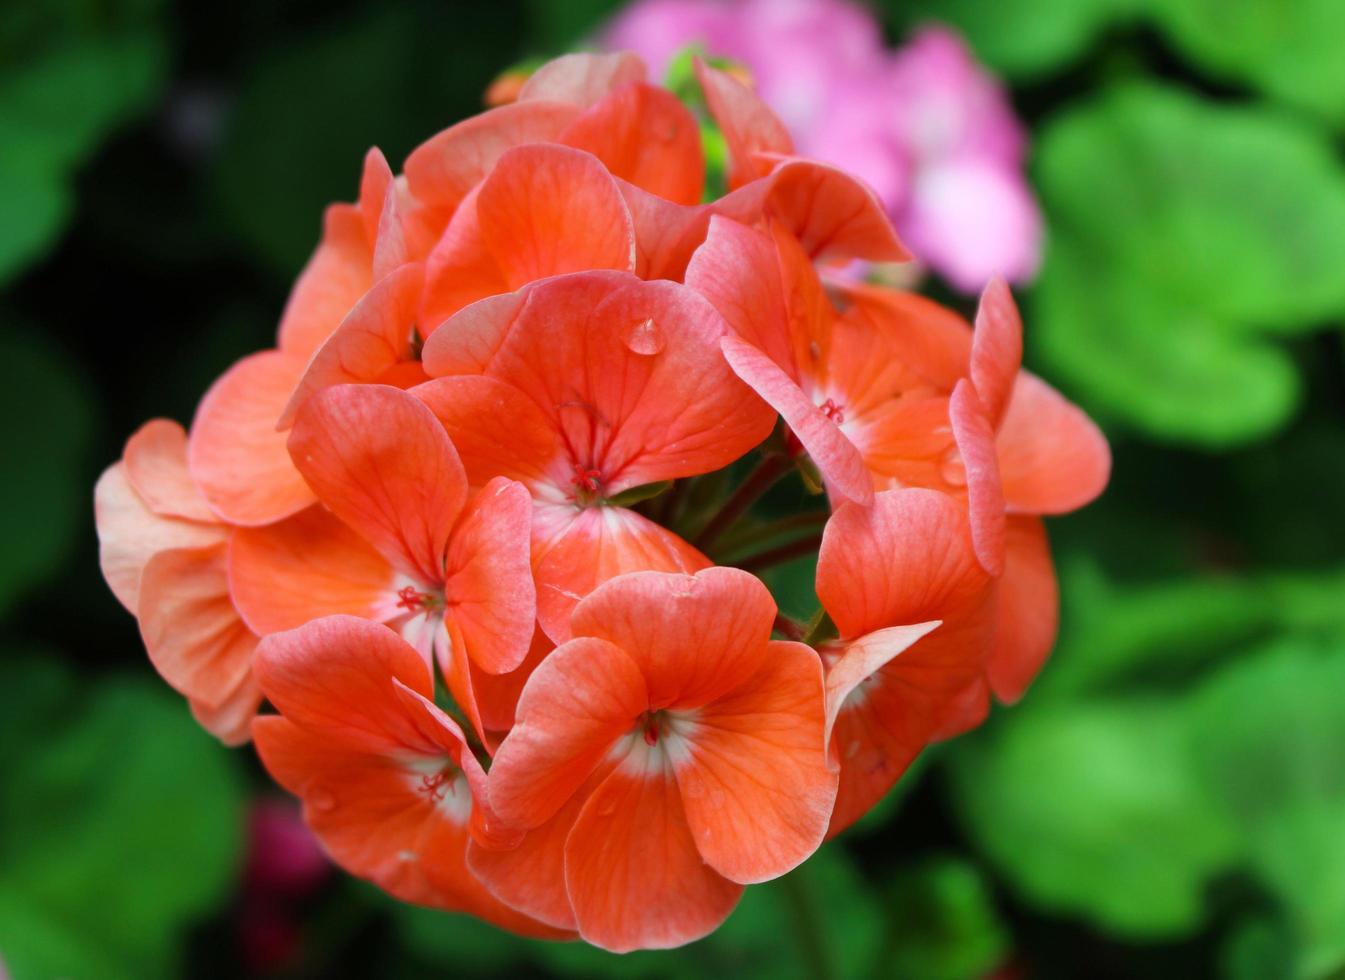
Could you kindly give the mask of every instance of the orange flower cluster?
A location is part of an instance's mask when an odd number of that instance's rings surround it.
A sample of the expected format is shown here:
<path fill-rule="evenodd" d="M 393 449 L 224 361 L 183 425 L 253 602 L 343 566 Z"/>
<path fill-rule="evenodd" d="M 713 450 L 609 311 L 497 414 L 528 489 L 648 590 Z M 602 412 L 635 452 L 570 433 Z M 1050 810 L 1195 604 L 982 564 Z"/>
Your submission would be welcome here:
<path fill-rule="evenodd" d="M 274 347 L 239 361 L 204 396 L 190 430 L 156 419 L 137 432 L 95 490 L 103 569 L 114 593 L 138 619 L 151 662 L 209 730 L 230 744 L 251 739 L 275 780 L 303 799 L 306 820 L 335 861 L 404 900 L 468 912 L 526 935 L 581 938 L 611 950 L 675 946 L 709 933 L 728 915 L 746 885 L 787 873 L 878 801 L 925 745 L 979 724 L 993 694 L 1008 702 L 1022 695 L 1055 639 L 1057 589 L 1041 518 L 1086 504 L 1107 482 L 1109 449 L 1088 418 L 1020 366 L 1020 321 L 1003 283 L 987 288 L 973 329 L 951 312 L 906 292 L 828 282 L 818 273 L 846 260 L 896 261 L 906 256 L 874 194 L 840 170 L 795 156 L 786 130 L 740 81 L 700 64 L 704 103 L 728 146 L 729 193 L 705 204 L 701 122 L 630 55 L 571 55 L 540 68 L 512 102 L 452 127 L 417 148 L 396 177 L 376 149 L 367 156 L 358 203 L 328 209 L 322 242 L 293 289 Z M 737 533 L 753 496 L 794 472 L 828 493 L 815 585 L 826 615 L 806 626 L 782 617 L 750 559 L 719 567 L 704 553 Z M 759 461 L 734 493 L 721 488 L 749 455 Z"/>

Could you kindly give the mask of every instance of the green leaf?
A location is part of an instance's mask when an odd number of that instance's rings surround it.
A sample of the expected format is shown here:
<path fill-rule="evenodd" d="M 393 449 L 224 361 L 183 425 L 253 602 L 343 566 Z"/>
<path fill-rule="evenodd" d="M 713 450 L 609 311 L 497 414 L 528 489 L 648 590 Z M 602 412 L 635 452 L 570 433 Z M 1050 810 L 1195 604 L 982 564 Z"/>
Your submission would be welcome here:
<path fill-rule="evenodd" d="M 74 170 L 108 133 L 143 110 L 158 91 L 165 75 L 165 52 L 158 34 L 146 30 L 120 37 L 108 36 L 60 44 L 0 74 L 0 212 L 6 216 L 0 231 L 0 285 L 44 254 L 63 228 L 71 211 L 70 182 Z"/>
<path fill-rule="evenodd" d="M 936 0 L 888 0 L 884 5 L 904 30 L 934 20 L 951 24 L 965 35 L 980 59 L 996 72 L 1016 78 L 1033 78 L 1062 68 L 1081 57 L 1109 23 L 1127 16 L 1138 0 Z"/>
<path fill-rule="evenodd" d="M 671 488 L 673 480 L 665 480 L 630 488 L 611 498 L 609 502 L 615 506 L 629 507 L 658 496 Z"/>
<path fill-rule="evenodd" d="M 7 612 L 15 600 L 55 574 L 68 554 L 78 529 L 89 521 L 90 495 L 82 465 L 91 437 L 93 409 L 86 384 L 72 366 L 69 357 L 45 341 L 0 326 L 0 460 L 0 470 L 10 476 L 0 486 L 0 537 L 6 544 L 0 555 L 0 616 Z"/>
<path fill-rule="evenodd" d="M 0 953 L 16 979 L 63 975 L 113 977 L 167 976 L 172 973 L 185 927 L 221 902 L 237 867 L 242 830 L 241 789 L 229 755 L 195 725 L 181 700 L 147 684 L 116 679 L 79 682 L 49 663 L 7 659 L 0 666 L 0 690 L 41 692 L 23 720 L 2 730 L 10 747 L 5 770 L 5 792 L 0 797 Z"/>
<path fill-rule="evenodd" d="M 1340 57 L 1345 45 L 1345 6 L 1334 0 L 1149 0 L 1153 17 L 1185 55 L 1203 69 L 1219 77 L 1247 83 L 1276 98 L 1338 122 L 1345 121 L 1345 58 Z"/>
<path fill-rule="evenodd" d="M 1312 329 L 1345 306 L 1345 172 L 1320 134 L 1271 110 L 1216 107 L 1179 92 L 1145 84 L 1121 86 L 1052 122 L 1041 139 L 1037 168 L 1053 235 L 1036 297 L 1030 337 L 1041 357 L 1093 407 L 1162 439 L 1220 447 L 1266 435 L 1283 425 L 1297 404 L 1300 383 L 1291 361 L 1269 336 Z"/>
<path fill-rule="evenodd" d="M 988 976 L 1006 957 L 1010 949 L 1010 937 L 997 912 L 988 884 L 975 866 L 960 857 L 939 854 L 901 871 L 888 887 L 891 928 L 883 961 L 892 977 L 918 977 L 924 980 L 960 980 Z"/>
<path fill-rule="evenodd" d="M 1258 656 L 1244 659 L 1214 678 L 1196 701 L 1192 722 L 1198 772 L 1248 838 L 1248 858 L 1254 870 L 1288 910 L 1302 953 L 1302 974 L 1312 978 L 1345 965 L 1345 791 L 1345 640 L 1338 638 L 1326 644 L 1294 640 L 1281 641 Z"/>
<path fill-rule="evenodd" d="M 1010 720 L 949 747 L 955 799 L 962 822 L 987 856 L 1025 898 L 1051 913 L 1083 916 L 1116 935 L 1140 941 L 1182 936 L 1201 926 L 1206 914 L 1202 895 L 1208 881 L 1232 862 L 1238 839 L 1191 773 L 1184 724 L 1173 702 L 1157 698 L 1033 705 L 1017 708 Z"/>

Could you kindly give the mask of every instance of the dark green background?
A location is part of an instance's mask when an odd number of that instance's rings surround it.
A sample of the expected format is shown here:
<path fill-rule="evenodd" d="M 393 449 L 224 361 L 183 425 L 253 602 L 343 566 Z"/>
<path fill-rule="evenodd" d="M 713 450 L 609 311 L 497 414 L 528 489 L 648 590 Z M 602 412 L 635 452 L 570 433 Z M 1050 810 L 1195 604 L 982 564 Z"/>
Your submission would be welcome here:
<path fill-rule="evenodd" d="M 783 882 L 753 889 L 721 932 L 680 952 L 628 956 L 518 942 L 467 920 L 400 908 L 344 877 L 288 911 L 303 933 L 289 976 L 690 976 L 1319 978 L 1345 975 L 1345 168 L 1345 5 L 1336 0 L 891 0 L 878 10 L 894 42 L 915 22 L 935 16 L 963 27 L 982 57 L 1006 75 L 1033 136 L 1032 175 L 1046 208 L 1049 248 L 1041 280 L 1024 294 L 1029 364 L 1092 411 L 1112 438 L 1117 471 L 1105 497 L 1083 514 L 1051 523 L 1065 601 L 1061 646 L 1025 702 L 970 736 L 930 752 L 877 813 Z M 16 977 L 238 976 L 244 969 L 238 940 L 244 804 L 272 791 L 248 749 L 230 754 L 201 734 L 145 661 L 134 624 L 100 582 L 91 517 L 91 484 L 142 420 L 163 414 L 186 422 L 209 381 L 240 355 L 269 344 L 287 287 L 316 239 L 324 203 L 353 197 L 363 150 L 377 143 L 395 164 L 422 138 L 479 108 L 479 94 L 502 67 L 575 45 L 612 3 L 168 3 L 163 0 L 50 0 L 8 6 L 0 20 L 0 896 L 0 956 Z M 771 580 L 786 607 L 808 613 L 810 568 L 791 566 Z"/>

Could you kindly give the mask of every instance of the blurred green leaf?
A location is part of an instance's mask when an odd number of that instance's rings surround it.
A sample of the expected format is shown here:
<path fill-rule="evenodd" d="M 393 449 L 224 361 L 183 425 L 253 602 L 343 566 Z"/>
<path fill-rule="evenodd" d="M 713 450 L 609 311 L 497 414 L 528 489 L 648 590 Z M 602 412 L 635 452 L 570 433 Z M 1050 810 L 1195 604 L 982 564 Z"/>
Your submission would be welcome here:
<path fill-rule="evenodd" d="M 883 961 L 888 975 L 926 980 L 971 980 L 989 975 L 1006 957 L 1010 949 L 1009 934 L 999 918 L 987 883 L 975 867 L 958 856 L 943 855 L 927 859 L 899 873 L 888 887 L 891 928 Z"/>
<path fill-rule="evenodd" d="M 1148 0 L 1152 14 L 1174 43 L 1201 68 L 1221 77 L 1245 82 L 1275 97 L 1338 122 L 1345 121 L 1345 58 L 1340 57 L 1345 45 L 1345 6 L 1337 0 Z"/>
<path fill-rule="evenodd" d="M 0 537 L 7 543 L 0 555 L 0 615 L 4 615 L 19 597 L 52 577 L 65 559 L 78 528 L 85 526 L 92 503 L 82 464 L 92 433 L 93 409 L 86 385 L 65 353 L 38 339 L 0 326 L 0 469 L 9 476 L 0 487 Z"/>
<path fill-rule="evenodd" d="M 1183 716 L 1171 700 L 1152 699 L 1032 704 L 1016 709 L 1011 718 L 949 748 L 955 797 L 961 819 L 982 849 L 1021 894 L 1049 912 L 1085 917 L 1108 931 L 1132 939 L 1154 940 L 1183 935 L 1197 928 L 1207 915 L 1202 895 L 1209 879 L 1233 860 L 1239 839 L 1191 773 Z"/>
<path fill-rule="evenodd" d="M 69 186 L 74 170 L 108 133 L 144 109 L 158 90 L 165 76 L 166 58 L 161 38 L 153 32 L 143 31 L 122 36 L 105 36 L 61 44 L 0 71 L 0 211 L 6 218 L 0 229 L 0 286 L 42 255 L 64 227 L 72 206 Z"/>
<path fill-rule="evenodd" d="M 1015 78 L 1031 78 L 1058 69 L 1081 57 L 1108 24 L 1129 15 L 1140 0 L 950 0 L 884 0 L 884 8 L 905 30 L 931 20 L 946 22 L 964 33 L 979 58 L 996 72 Z"/>
<path fill-rule="evenodd" d="M 1301 976 L 1317 978 L 1345 965 L 1345 770 L 1345 643 L 1338 639 L 1327 644 L 1294 640 L 1281 641 L 1260 655 L 1242 660 L 1213 679 L 1195 703 L 1192 719 L 1197 771 L 1247 837 L 1251 867 L 1288 910 L 1302 953 Z"/>
<path fill-rule="evenodd" d="M 1284 423 L 1297 403 L 1299 383 L 1292 362 L 1266 335 L 1311 329 L 1345 308 L 1345 172 L 1327 142 L 1306 126 L 1267 110 L 1216 107 L 1177 91 L 1146 84 L 1121 86 L 1052 122 L 1041 139 L 1037 168 L 1053 234 L 1036 299 L 1031 337 L 1045 362 L 1071 382 L 1086 402 L 1159 438 L 1218 447 L 1264 436 Z"/>
<path fill-rule="evenodd" d="M 7 744 L 4 793 L 0 795 L 0 957 L 17 980 L 58 976 L 151 977 L 171 974 L 185 927 L 221 902 L 237 867 L 243 822 L 240 786 L 227 753 L 196 726 L 180 699 L 142 683 L 116 679 L 90 683 L 48 662 L 8 659 L 0 662 L 0 687 L 16 704 L 35 693 L 20 721 L 7 720 L 0 730 Z"/>
<path fill-rule="evenodd" d="M 821 606 L 815 592 L 817 554 L 808 556 L 768 568 L 761 572 L 761 577 L 772 593 L 782 613 L 802 622 L 809 622 Z"/>

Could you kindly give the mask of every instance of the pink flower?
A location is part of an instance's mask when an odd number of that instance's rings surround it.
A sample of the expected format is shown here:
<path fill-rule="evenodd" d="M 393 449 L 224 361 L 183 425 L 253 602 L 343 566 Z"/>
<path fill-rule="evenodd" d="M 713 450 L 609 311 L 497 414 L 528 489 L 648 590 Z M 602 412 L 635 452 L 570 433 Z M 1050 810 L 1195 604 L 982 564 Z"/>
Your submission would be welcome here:
<path fill-rule="evenodd" d="M 602 40 L 606 46 L 642 54 L 656 77 L 683 46 L 699 43 L 709 54 L 740 61 L 751 70 L 756 90 L 787 124 L 802 155 L 835 162 L 872 184 L 916 256 L 965 292 L 979 291 L 996 273 L 1014 282 L 1032 278 L 1039 262 L 1041 225 L 1037 204 L 1022 172 L 1026 137 L 1001 86 L 977 64 L 963 40 L 945 27 L 926 26 L 896 52 L 885 49 L 877 24 L 865 9 L 847 0 L 644 0 L 629 7 L 610 25 Z"/>

